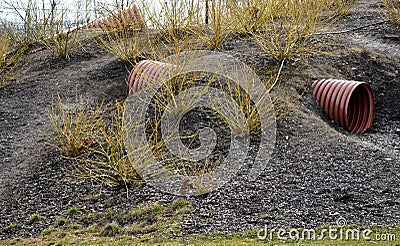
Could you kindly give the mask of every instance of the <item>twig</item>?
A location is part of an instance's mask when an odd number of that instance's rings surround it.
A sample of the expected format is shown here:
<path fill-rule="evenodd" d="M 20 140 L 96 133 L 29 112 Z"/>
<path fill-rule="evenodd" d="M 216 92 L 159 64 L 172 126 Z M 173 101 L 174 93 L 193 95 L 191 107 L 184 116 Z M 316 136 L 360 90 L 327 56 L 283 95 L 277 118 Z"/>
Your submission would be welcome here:
<path fill-rule="evenodd" d="M 351 29 L 345 30 L 334 32 L 328 32 L 318 33 L 314 33 L 314 35 L 322 35 L 337 34 L 341 34 L 351 32 L 362 29 L 372 26 L 379 25 L 389 22 L 386 19 L 385 21 L 381 21 L 379 22 L 373 23 L 359 27 L 358 27 Z"/>
<path fill-rule="evenodd" d="M 270 88 L 268 89 L 268 93 L 271 91 L 278 81 L 284 65 L 284 63 L 286 60 L 286 58 L 284 58 L 281 63 L 277 76 L 274 82 Z"/>

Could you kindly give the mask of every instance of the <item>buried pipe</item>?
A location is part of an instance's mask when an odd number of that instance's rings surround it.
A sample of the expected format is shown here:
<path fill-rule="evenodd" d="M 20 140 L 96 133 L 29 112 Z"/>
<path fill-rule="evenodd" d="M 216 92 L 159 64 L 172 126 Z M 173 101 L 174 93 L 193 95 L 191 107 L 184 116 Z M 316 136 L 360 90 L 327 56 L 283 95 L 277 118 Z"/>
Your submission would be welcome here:
<path fill-rule="evenodd" d="M 88 28 L 97 28 L 108 29 L 112 30 L 116 28 L 122 29 L 128 27 L 134 29 L 141 29 L 146 27 L 145 22 L 139 10 L 135 4 L 132 7 L 109 16 L 96 20 L 88 25 Z"/>
<path fill-rule="evenodd" d="M 84 25 L 78 28 L 79 30 L 80 28 L 87 29 L 98 28 L 111 30 L 118 29 L 124 29 L 128 27 L 134 30 L 139 30 L 146 27 L 146 24 L 142 15 L 138 8 L 135 4 L 131 7 L 111 15 L 107 17 L 103 17 L 93 21 L 93 22 Z"/>
<path fill-rule="evenodd" d="M 327 113 L 334 121 L 338 123 L 348 131 L 355 134 L 362 133 L 371 127 L 374 117 L 375 111 L 373 91 L 369 85 L 364 82 L 330 79 L 317 81 L 312 84 L 313 88 L 313 94 Z"/>
<path fill-rule="evenodd" d="M 142 89 L 154 81 L 157 81 L 168 74 L 175 66 L 171 64 L 157 61 L 149 60 L 143 60 L 136 64 L 133 69 L 132 69 L 127 81 L 127 88 L 126 92 L 128 97 L 134 93 Z"/>
<path fill-rule="evenodd" d="M 120 29 L 124 28 L 129 27 L 133 29 L 141 29 L 146 27 L 145 22 L 139 10 L 135 4 L 132 7 L 109 16 L 101 18 L 87 25 L 88 28 L 94 28 L 111 29 L 120 28 Z"/>

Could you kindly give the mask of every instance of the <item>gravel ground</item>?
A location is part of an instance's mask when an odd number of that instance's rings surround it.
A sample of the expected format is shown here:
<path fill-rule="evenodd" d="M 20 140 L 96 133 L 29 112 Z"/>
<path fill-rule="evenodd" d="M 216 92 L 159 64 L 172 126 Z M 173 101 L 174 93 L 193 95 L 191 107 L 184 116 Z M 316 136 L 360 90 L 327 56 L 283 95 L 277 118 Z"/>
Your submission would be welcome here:
<path fill-rule="evenodd" d="M 293 72 L 284 76 L 287 86 L 305 93 L 299 102 L 290 105 L 291 110 L 288 115 L 277 123 L 277 140 L 274 152 L 264 171 L 256 181 L 252 182 L 247 179 L 245 171 L 239 172 L 231 182 L 213 192 L 200 196 L 187 198 L 195 208 L 190 219 L 182 222 L 183 231 L 189 233 L 233 232 L 268 226 L 310 228 L 323 225 L 334 225 L 339 218 L 345 218 L 348 224 L 373 225 L 400 225 L 400 74 L 400 54 L 398 49 L 400 42 L 400 27 L 384 23 L 357 30 L 330 35 L 338 38 L 337 47 L 347 47 L 346 53 L 312 58 L 301 70 L 297 64 L 290 65 Z M 64 178 L 63 168 L 69 165 L 67 160 L 58 161 L 59 152 L 42 141 L 51 130 L 46 114 L 50 110 L 52 97 L 58 93 L 74 102 L 76 95 L 82 94 L 85 100 L 105 99 L 108 103 L 125 98 L 125 81 L 128 70 L 123 62 L 88 43 L 82 52 L 65 61 L 54 58 L 47 50 L 38 48 L 29 55 L 29 60 L 8 85 L 0 88 L 0 216 L 0 239 L 14 237 L 23 233 L 28 236 L 36 236 L 45 228 L 54 223 L 55 216 L 66 216 L 66 209 L 79 205 L 82 213 L 104 211 L 108 209 L 127 210 L 140 203 L 167 202 L 174 200 L 176 196 L 163 193 L 146 184 L 130 187 L 127 193 L 124 189 L 104 187 L 100 189 L 97 183 L 89 181 L 75 185 L 56 181 Z M 312 94 L 311 84 L 315 79 L 329 78 L 368 81 L 375 91 L 376 117 L 372 128 L 362 135 L 351 135 L 329 119 Z M 341 31 L 381 21 L 376 6 L 368 1 L 361 1 L 351 14 L 342 20 Z M 243 38 L 230 40 L 224 47 L 228 53 L 261 70 L 267 65 L 262 55 L 242 56 L 246 53 L 256 54 L 258 50 L 249 40 Z M 30 223 L 30 216 L 38 212 L 44 219 L 36 223 Z M 14 230 L 4 230 L 11 224 L 17 224 Z"/>

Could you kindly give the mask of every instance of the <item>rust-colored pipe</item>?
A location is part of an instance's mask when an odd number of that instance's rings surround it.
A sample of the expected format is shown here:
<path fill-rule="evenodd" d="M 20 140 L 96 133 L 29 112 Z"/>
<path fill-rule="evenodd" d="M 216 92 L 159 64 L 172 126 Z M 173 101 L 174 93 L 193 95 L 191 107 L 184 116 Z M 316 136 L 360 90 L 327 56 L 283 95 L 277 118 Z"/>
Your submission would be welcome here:
<path fill-rule="evenodd" d="M 146 28 L 146 24 L 142 15 L 135 3 L 132 7 L 119 12 L 109 16 L 100 18 L 92 22 L 81 27 L 85 29 L 96 28 L 106 29 L 111 30 L 118 28 L 119 29 L 128 28 L 136 30 Z"/>
<path fill-rule="evenodd" d="M 373 92 L 370 86 L 364 82 L 330 79 L 324 80 L 316 81 L 311 85 L 314 87 L 313 92 L 322 107 L 324 108 L 328 115 L 347 130 L 352 133 L 356 134 L 365 132 L 372 125 L 375 113 L 374 98 Z"/>
<path fill-rule="evenodd" d="M 106 17 L 99 18 L 89 23 L 81 25 L 77 27 L 70 29 L 64 31 L 64 34 L 68 34 L 72 32 L 77 31 L 81 29 L 92 29 L 96 28 L 111 31 L 117 29 L 123 29 L 140 30 L 147 27 L 144 19 L 138 7 L 134 4 L 132 7 Z"/>
<path fill-rule="evenodd" d="M 169 71 L 171 71 L 174 67 L 174 65 L 167 63 L 160 62 L 151 60 L 143 60 L 136 64 L 131 71 L 127 81 L 127 90 L 126 92 L 128 97 L 134 93 L 142 89 L 147 86 L 150 82 L 156 81 L 167 75 Z"/>

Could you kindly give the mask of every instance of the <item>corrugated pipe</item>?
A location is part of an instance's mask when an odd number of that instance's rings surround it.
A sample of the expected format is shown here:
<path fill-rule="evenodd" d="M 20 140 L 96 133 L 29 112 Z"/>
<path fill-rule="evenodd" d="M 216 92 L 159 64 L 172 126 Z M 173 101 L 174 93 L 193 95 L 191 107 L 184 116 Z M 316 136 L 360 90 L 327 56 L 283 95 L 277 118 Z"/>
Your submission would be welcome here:
<path fill-rule="evenodd" d="M 114 14 L 110 16 L 101 18 L 96 20 L 91 23 L 85 25 L 82 27 L 87 29 L 91 28 L 114 29 L 116 28 L 121 29 L 128 27 L 132 29 L 141 29 L 146 27 L 146 24 L 142 15 L 136 5 L 129 8 Z"/>
<path fill-rule="evenodd" d="M 141 30 L 141 29 L 146 28 L 146 23 L 144 19 L 136 5 L 133 5 L 132 7 L 121 12 L 116 13 L 108 17 L 104 17 L 97 19 L 90 23 L 80 25 L 77 27 L 63 31 L 64 35 L 82 29 L 86 29 L 99 28 L 108 30 L 121 29 Z"/>
<path fill-rule="evenodd" d="M 314 87 L 313 92 L 320 104 L 332 119 L 333 119 L 348 131 L 355 134 L 364 132 L 372 126 L 375 112 L 374 99 L 374 95 L 370 86 L 364 82 L 330 79 L 324 79 L 319 81 L 315 81 L 312 85 Z"/>
<path fill-rule="evenodd" d="M 168 74 L 174 67 L 174 65 L 157 61 L 149 60 L 143 60 L 136 64 L 132 70 L 128 78 L 127 85 L 127 97 L 138 91 L 142 89 L 149 84 L 160 79 Z"/>

